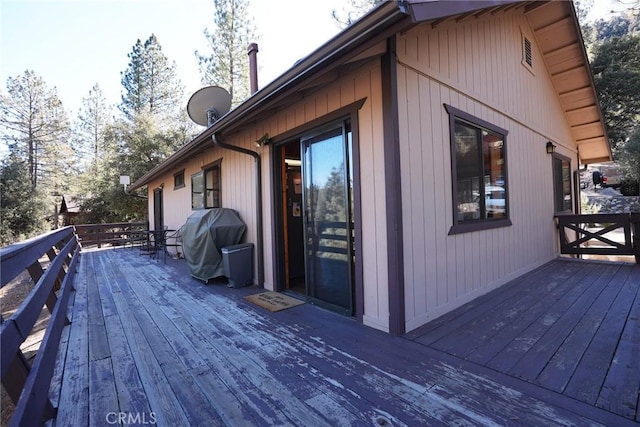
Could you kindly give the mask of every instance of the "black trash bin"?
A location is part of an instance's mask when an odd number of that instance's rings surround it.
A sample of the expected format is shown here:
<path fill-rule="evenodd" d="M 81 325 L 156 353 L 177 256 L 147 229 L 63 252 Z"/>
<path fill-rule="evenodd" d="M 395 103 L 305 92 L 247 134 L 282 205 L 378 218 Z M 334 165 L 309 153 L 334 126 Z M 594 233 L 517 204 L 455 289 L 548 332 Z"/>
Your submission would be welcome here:
<path fill-rule="evenodd" d="M 246 287 L 252 283 L 253 275 L 253 244 L 250 243 L 228 246 L 221 248 L 223 258 L 224 272 L 229 282 L 228 286 L 234 288 Z"/>

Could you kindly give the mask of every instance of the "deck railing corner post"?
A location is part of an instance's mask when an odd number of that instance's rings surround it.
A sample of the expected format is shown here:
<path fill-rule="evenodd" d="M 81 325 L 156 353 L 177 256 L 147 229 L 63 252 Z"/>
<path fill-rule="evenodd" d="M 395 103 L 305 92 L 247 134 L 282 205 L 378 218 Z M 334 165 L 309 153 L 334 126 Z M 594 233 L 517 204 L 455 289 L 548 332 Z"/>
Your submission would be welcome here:
<path fill-rule="evenodd" d="M 635 253 L 634 255 L 636 264 L 640 264 L 640 213 L 636 212 L 629 213 L 630 218 L 629 220 L 631 224 L 632 242 L 632 248 Z"/>

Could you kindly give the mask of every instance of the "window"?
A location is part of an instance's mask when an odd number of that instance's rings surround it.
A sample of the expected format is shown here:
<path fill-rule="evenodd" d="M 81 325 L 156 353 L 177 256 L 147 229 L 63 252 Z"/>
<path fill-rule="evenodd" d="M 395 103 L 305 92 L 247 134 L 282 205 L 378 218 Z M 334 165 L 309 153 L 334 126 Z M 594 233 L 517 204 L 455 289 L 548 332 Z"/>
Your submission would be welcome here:
<path fill-rule="evenodd" d="M 453 234 L 512 225 L 509 219 L 507 181 L 506 148 L 507 131 L 478 118 L 445 104 L 450 120 L 450 134 L 454 212 L 453 227 L 448 234 Z"/>
<path fill-rule="evenodd" d="M 555 202 L 554 204 L 556 213 L 572 213 L 571 173 L 571 164 L 569 159 L 563 156 L 557 154 L 553 154 L 553 171 L 554 193 Z"/>
<path fill-rule="evenodd" d="M 185 187 L 184 174 L 184 169 L 174 174 L 174 190 L 177 189 Z"/>
<path fill-rule="evenodd" d="M 191 176 L 192 191 L 192 209 L 197 209 L 216 208 L 221 207 L 221 160 L 204 167 L 203 170 Z"/>

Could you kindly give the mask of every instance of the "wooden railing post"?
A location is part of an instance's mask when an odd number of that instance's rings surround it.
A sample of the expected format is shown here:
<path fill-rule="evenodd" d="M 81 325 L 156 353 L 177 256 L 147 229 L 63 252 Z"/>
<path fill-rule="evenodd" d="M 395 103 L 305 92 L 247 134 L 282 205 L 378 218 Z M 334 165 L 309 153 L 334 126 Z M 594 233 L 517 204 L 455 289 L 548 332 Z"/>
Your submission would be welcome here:
<path fill-rule="evenodd" d="M 27 269 L 34 284 L 38 282 L 44 271 L 38 260 L 31 265 Z M 54 291 L 55 291 L 55 285 L 54 288 L 47 299 L 46 304 L 49 313 L 52 313 L 55 306 L 56 298 Z M 56 283 L 57 286 L 59 286 L 59 279 Z"/>
<path fill-rule="evenodd" d="M 633 235 L 633 242 L 632 244 L 635 251 L 635 260 L 637 264 L 640 264 L 640 213 L 630 213 L 630 220 L 632 225 Z"/>
<path fill-rule="evenodd" d="M 30 369 L 30 367 L 21 350 L 18 352 L 11 362 L 10 360 L 7 376 L 2 380 L 3 386 L 14 404 L 17 404 L 21 393 L 28 376 Z"/>

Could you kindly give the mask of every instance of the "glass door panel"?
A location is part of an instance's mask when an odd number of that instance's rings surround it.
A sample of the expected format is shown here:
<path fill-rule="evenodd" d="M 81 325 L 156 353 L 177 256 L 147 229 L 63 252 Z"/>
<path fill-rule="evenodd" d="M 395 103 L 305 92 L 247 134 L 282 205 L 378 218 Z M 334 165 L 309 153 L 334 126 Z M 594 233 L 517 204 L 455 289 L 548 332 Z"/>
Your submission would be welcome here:
<path fill-rule="evenodd" d="M 344 128 L 340 126 L 319 136 L 302 141 L 304 153 L 303 170 L 305 253 L 306 287 L 308 297 L 333 309 L 350 314 L 352 310 L 352 287 L 351 200 L 351 181 L 349 175 L 348 153 Z"/>

